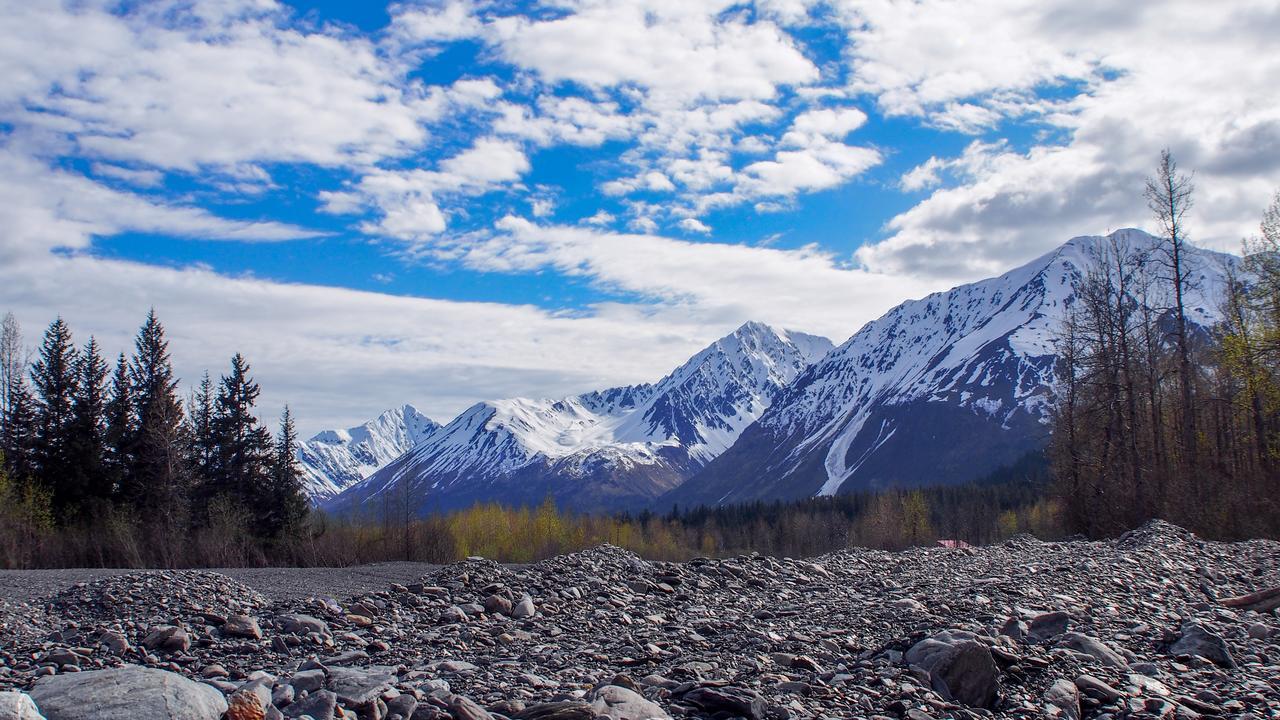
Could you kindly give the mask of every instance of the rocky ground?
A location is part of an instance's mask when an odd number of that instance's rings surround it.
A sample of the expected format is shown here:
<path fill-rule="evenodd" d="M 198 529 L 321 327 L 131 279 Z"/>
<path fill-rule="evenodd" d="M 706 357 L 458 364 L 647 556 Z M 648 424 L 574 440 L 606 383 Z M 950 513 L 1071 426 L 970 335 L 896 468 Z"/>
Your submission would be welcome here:
<path fill-rule="evenodd" d="M 0 718 L 264 718 L 462 720 L 570 720 L 695 717 L 788 720 L 792 718 L 1263 718 L 1280 717 L 1280 626 L 1274 598 L 1254 598 L 1251 609 L 1232 598 L 1280 586 L 1280 543 L 1260 541 L 1230 544 L 1204 542 L 1178 528 L 1156 521 L 1115 541 L 1046 543 L 1025 537 L 978 549 L 919 549 L 897 553 L 853 549 L 805 561 L 754 556 L 676 564 L 646 562 L 618 548 L 603 547 L 515 569 L 476 559 L 433 570 L 418 580 L 338 601 L 318 587 L 313 598 L 272 600 L 230 577 L 208 572 L 151 572 L 112 576 L 82 583 L 48 598 L 0 607 L 0 688 L 22 691 L 0 695 Z"/>

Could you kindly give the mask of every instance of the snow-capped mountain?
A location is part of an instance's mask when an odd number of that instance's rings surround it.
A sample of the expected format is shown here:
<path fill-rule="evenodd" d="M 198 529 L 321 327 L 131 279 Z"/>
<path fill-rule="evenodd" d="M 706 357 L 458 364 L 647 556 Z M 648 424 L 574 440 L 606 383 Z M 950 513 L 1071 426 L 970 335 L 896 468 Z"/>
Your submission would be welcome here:
<path fill-rule="evenodd" d="M 585 509 L 638 507 L 676 486 L 734 443 L 740 433 L 767 409 L 775 394 L 833 347 L 831 341 L 802 333 L 783 331 L 758 323 L 749 323 L 704 349 L 659 382 L 610 389 L 557 400 L 510 399 L 476 403 L 413 450 L 326 504 L 333 512 L 378 511 L 386 503 L 409 503 L 420 513 L 462 507 L 479 500 L 495 500 L 510 504 L 537 504 L 550 495 L 559 505 Z"/>
<path fill-rule="evenodd" d="M 323 431 L 298 446 L 297 458 L 303 473 L 305 490 L 315 504 L 322 503 L 370 475 L 428 438 L 442 426 L 407 404 L 383 413 L 373 420 L 348 429 Z"/>
<path fill-rule="evenodd" d="M 1113 238 L 1121 245 L 1151 249 L 1157 240 L 1138 230 L 1122 230 L 1108 237 L 1079 237 L 1054 251 L 1004 275 L 903 303 L 862 329 L 795 380 L 729 450 L 659 502 L 659 507 L 681 504 L 726 504 L 757 499 L 796 498 L 886 487 L 957 483 L 978 479 L 1040 447 L 1047 438 L 1047 415 L 1054 378 L 1054 334 L 1092 260 Z M 1197 287 L 1188 299 L 1189 319 L 1206 328 L 1218 320 L 1226 264 L 1237 261 L 1234 257 L 1192 248 Z"/>

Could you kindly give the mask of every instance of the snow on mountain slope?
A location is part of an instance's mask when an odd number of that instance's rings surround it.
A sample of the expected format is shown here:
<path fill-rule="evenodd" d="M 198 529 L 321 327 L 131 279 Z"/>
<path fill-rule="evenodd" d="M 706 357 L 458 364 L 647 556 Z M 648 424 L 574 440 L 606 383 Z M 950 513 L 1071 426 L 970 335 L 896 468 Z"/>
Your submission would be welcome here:
<path fill-rule="evenodd" d="M 387 411 L 367 423 L 343 430 L 330 430 L 319 433 L 309 440 L 299 444 L 297 458 L 303 472 L 305 489 L 313 503 L 319 503 L 335 496 L 352 485 L 362 480 L 431 436 L 441 425 L 417 411 L 412 405 L 407 405 Z"/>
<path fill-rule="evenodd" d="M 370 510 L 394 497 L 425 512 L 460 507 L 479 500 L 499 500 L 510 504 L 537 503 L 550 495 L 563 505 L 587 509 L 635 507 L 677 485 L 733 443 L 739 434 L 765 411 L 776 393 L 832 347 L 831 341 L 806 334 L 776 330 L 760 323 L 749 323 L 704 349 L 659 382 L 618 388 L 556 400 L 512 399 L 476 403 L 412 451 L 331 501 L 327 507 L 338 512 Z"/>
<path fill-rule="evenodd" d="M 1102 237 L 1082 237 L 1004 275 L 904 303 L 866 326 L 802 375 L 776 398 L 773 406 L 729 449 L 662 502 L 725 504 L 761 498 L 793 498 L 881 487 L 963 482 L 976 479 L 1042 445 L 1047 432 L 1045 422 L 1054 375 L 1054 331 L 1093 258 L 1110 241 Z M 1189 298 L 1190 319 L 1201 326 L 1213 325 L 1224 284 L 1224 263 L 1235 262 L 1230 256 L 1193 249 L 1198 287 Z M 1156 239 L 1138 230 L 1121 230 L 1111 236 L 1122 245 L 1152 248 Z"/>

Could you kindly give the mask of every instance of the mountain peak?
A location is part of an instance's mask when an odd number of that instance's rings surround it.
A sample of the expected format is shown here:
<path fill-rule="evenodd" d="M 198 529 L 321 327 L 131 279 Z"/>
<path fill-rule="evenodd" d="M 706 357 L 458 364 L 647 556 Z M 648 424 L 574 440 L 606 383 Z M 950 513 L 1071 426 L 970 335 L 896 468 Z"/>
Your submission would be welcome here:
<path fill-rule="evenodd" d="M 681 503 L 723 503 L 832 494 L 860 489 L 971 481 L 1042 446 L 1055 378 L 1055 331 L 1092 262 L 1112 240 L 1143 250 L 1157 246 L 1158 238 L 1131 227 L 1104 236 L 1080 236 L 1007 273 L 900 304 L 864 327 L 810 368 L 801 382 L 790 384 L 730 451 L 723 453 L 667 499 Z M 1190 246 L 1196 282 L 1186 301 L 1190 321 L 1205 328 L 1217 320 L 1215 297 L 1221 287 L 1223 267 L 1230 257 Z"/>
<path fill-rule="evenodd" d="M 673 487 L 726 448 L 769 406 L 777 392 L 833 346 L 826 338 L 777 330 L 761 322 L 749 322 L 704 348 L 657 383 L 611 388 L 556 400 L 516 398 L 478 402 L 408 454 L 347 491 L 328 506 L 342 513 L 403 483 L 434 510 L 465 505 L 471 500 L 501 496 L 505 502 L 540 503 L 549 493 L 562 504 L 582 508 L 635 507 Z"/>
<path fill-rule="evenodd" d="M 381 412 L 377 417 L 362 424 L 348 428 L 322 431 L 299 445 L 297 456 L 303 474 L 305 490 L 315 503 L 332 497 L 371 474 L 430 436 L 441 426 L 421 413 L 410 403 Z"/>

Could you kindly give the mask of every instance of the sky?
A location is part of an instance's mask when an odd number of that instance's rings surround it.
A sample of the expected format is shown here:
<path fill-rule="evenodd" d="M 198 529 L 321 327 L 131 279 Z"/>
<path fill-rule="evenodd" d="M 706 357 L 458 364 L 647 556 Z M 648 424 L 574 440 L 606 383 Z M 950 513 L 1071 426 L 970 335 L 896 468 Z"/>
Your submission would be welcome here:
<path fill-rule="evenodd" d="M 1280 185 L 1280 0 L 1157 1 L 1069 0 L 616 0 L 359 2 L 236 0 L 129 2 L 0 0 L 0 310 L 16 313 L 31 343 L 60 314 L 83 342 L 92 334 L 112 353 L 126 350 L 150 307 L 165 323 L 183 384 L 223 372 L 233 352 L 244 352 L 263 388 L 261 411 L 269 420 L 289 403 L 304 433 L 352 425 L 406 401 L 442 422 L 478 400 L 515 396 L 552 397 L 657 378 L 748 319 L 843 340 L 900 301 L 1004 272 L 1076 236 L 1152 225 L 1141 191 L 1164 147 L 1195 177 L 1196 203 L 1187 221 L 1193 242 L 1221 250 L 1238 250 Z"/>

